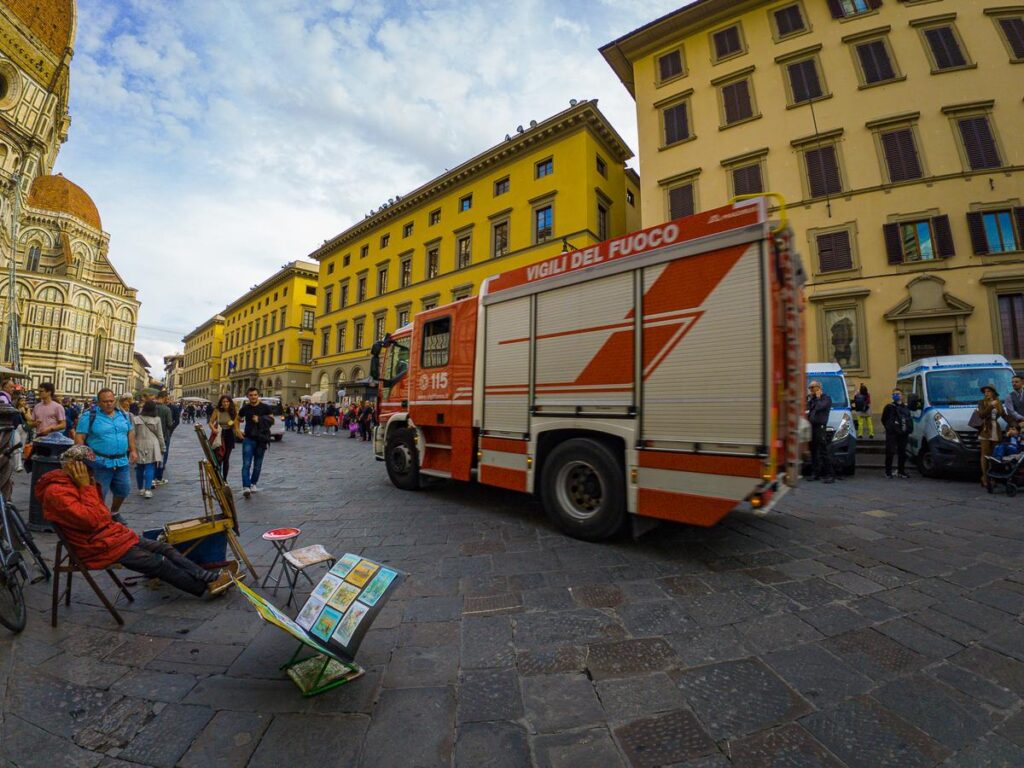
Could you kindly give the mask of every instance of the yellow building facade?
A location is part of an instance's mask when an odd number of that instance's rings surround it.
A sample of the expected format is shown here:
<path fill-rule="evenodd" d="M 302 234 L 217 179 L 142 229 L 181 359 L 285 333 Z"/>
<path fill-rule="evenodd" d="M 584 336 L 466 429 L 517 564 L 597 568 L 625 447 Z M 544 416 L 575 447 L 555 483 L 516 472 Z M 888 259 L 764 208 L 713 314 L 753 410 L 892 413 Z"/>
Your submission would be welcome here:
<path fill-rule="evenodd" d="M 722 205 L 736 194 L 772 191 L 784 195 L 808 276 L 808 360 L 839 361 L 853 383 L 867 382 L 879 410 L 901 364 L 929 355 L 998 352 L 1024 367 L 1024 143 L 1024 116 L 1019 87 L 1024 78 L 1024 6 L 986 0 L 700 0 L 603 46 L 601 53 L 636 100 L 645 227 L 681 214 Z"/>
<path fill-rule="evenodd" d="M 200 397 L 214 400 L 220 392 L 224 338 L 225 318 L 218 314 L 208 320 L 183 338 L 184 350 L 179 362 L 175 364 L 174 381 L 170 381 L 171 376 L 168 372 L 168 390 L 172 392 L 172 385 L 180 392 L 179 397 Z"/>
<path fill-rule="evenodd" d="M 582 248 L 639 227 L 639 178 L 624 164 L 633 154 L 598 108 L 596 101 L 583 101 L 542 122 L 517 130 L 502 142 L 386 206 L 330 240 L 310 256 L 319 262 L 319 283 L 312 389 L 328 400 L 373 397 L 367 386 L 370 346 L 383 335 L 409 322 L 417 312 L 476 294 L 486 277 L 547 257 L 568 247 Z"/>
<path fill-rule="evenodd" d="M 248 388 L 255 386 L 266 396 L 281 396 L 283 403 L 293 403 L 309 393 L 317 297 L 317 264 L 296 260 L 285 265 L 273 275 L 253 288 L 223 311 L 223 349 L 218 380 L 219 390 L 235 397 L 244 396 Z"/>

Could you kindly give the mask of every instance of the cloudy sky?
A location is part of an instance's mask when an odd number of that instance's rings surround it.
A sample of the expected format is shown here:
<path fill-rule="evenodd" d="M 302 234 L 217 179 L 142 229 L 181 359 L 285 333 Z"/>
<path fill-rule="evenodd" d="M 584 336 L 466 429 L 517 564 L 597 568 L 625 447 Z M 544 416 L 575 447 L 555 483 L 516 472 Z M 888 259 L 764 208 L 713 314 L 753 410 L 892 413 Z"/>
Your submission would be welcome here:
<path fill-rule="evenodd" d="M 390 197 L 408 191 L 496 143 L 520 124 L 566 109 L 570 98 L 594 98 L 635 151 L 635 106 L 596 48 L 682 4 L 684 0 L 241 0 L 78 0 L 79 18 L 72 72 L 71 132 L 55 167 L 92 194 L 111 239 L 110 258 L 129 284 L 139 289 L 142 307 L 136 345 L 162 377 L 162 356 L 182 348 L 180 337 L 292 259 L 301 258 Z"/>

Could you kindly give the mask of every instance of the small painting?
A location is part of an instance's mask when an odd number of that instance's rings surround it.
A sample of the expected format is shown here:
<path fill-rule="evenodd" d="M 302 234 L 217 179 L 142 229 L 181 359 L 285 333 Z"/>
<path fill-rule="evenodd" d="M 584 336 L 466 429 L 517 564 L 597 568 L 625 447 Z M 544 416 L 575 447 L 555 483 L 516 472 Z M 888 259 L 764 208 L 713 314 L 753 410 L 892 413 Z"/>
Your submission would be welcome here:
<path fill-rule="evenodd" d="M 378 570 L 379 565 L 371 561 L 363 559 L 352 570 L 344 579 L 354 585 L 359 587 L 363 587 L 374 573 Z"/>
<path fill-rule="evenodd" d="M 311 597 L 316 597 L 324 601 L 328 600 L 333 594 L 342 582 L 341 578 L 327 572 L 312 592 Z"/>
<path fill-rule="evenodd" d="M 367 606 L 356 600 L 351 606 L 335 630 L 333 640 L 347 646 L 350 642 L 355 631 L 363 618 L 369 610 Z"/>
<path fill-rule="evenodd" d="M 347 553 L 332 566 L 329 572 L 339 577 L 344 578 L 359 562 L 361 558 L 358 555 Z"/>
<path fill-rule="evenodd" d="M 312 596 L 306 603 L 295 619 L 296 623 L 303 628 L 308 631 L 312 626 L 316 620 L 325 604 L 323 600 Z"/>
<path fill-rule="evenodd" d="M 360 598 L 360 600 L 370 606 L 375 606 L 380 598 L 391 584 L 397 575 L 395 571 L 383 567 L 365 588 Z"/>
<path fill-rule="evenodd" d="M 329 640 L 342 616 L 340 612 L 334 609 L 329 606 L 325 606 L 319 617 L 312 627 L 311 632 L 314 635 L 325 641 Z"/>
<path fill-rule="evenodd" d="M 359 596 L 360 591 L 359 588 L 350 584 L 343 582 L 328 601 L 328 605 L 344 613 L 355 599 Z"/>

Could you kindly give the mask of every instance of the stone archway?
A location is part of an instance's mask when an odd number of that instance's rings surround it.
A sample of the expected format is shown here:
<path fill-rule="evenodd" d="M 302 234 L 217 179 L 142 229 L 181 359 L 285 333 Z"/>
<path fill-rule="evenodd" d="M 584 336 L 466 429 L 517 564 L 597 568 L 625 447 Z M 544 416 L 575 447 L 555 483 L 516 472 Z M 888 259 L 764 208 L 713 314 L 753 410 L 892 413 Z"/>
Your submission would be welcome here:
<path fill-rule="evenodd" d="M 895 325 L 897 345 L 897 365 L 902 366 L 917 358 L 941 354 L 966 354 L 968 350 L 967 339 L 967 319 L 974 311 L 975 307 L 945 291 L 945 280 L 935 275 L 926 274 L 916 277 L 907 284 L 907 298 L 885 313 L 884 317 Z"/>

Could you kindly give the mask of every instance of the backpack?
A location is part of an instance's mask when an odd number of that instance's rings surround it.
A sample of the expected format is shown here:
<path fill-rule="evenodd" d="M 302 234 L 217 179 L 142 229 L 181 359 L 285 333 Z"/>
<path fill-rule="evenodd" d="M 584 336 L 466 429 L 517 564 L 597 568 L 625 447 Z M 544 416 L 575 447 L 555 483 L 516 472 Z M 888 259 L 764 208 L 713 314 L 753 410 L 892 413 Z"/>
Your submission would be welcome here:
<path fill-rule="evenodd" d="M 854 398 L 854 409 L 857 411 L 862 412 L 866 410 L 867 402 L 867 396 L 861 393 L 857 393 Z"/>
<path fill-rule="evenodd" d="M 98 409 L 97 405 L 93 404 L 80 416 L 76 425 L 76 433 L 84 435 L 88 437 Z M 115 408 L 115 413 L 119 414 L 126 422 L 130 432 L 133 428 L 132 422 L 124 412 L 120 408 Z M 87 416 L 89 417 L 88 425 L 89 429 L 81 429 L 82 420 Z"/>

